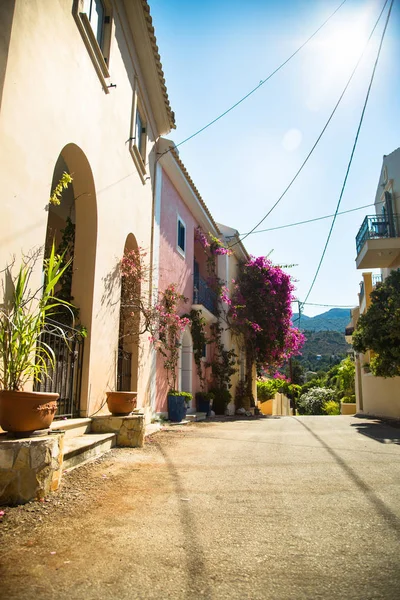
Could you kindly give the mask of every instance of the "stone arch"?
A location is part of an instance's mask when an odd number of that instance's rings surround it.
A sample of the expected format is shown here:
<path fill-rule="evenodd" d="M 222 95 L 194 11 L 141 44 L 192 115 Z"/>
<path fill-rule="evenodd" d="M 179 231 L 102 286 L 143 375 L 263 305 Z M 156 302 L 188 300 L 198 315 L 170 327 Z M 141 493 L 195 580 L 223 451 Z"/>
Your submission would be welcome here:
<path fill-rule="evenodd" d="M 121 287 L 120 308 L 119 325 L 118 348 L 117 383 L 117 387 L 118 391 L 137 391 L 138 382 L 139 360 L 139 343 L 140 313 L 138 309 L 128 305 L 125 296 L 127 288 L 125 286 L 123 277 L 121 277 Z M 138 251 L 138 245 L 134 235 L 131 232 L 126 239 L 124 249 L 124 256 L 133 251 Z M 135 292 L 135 296 L 140 297 L 141 289 L 141 284 L 139 281 Z"/>
<path fill-rule="evenodd" d="M 72 183 L 64 192 L 59 206 L 50 205 L 48 219 L 46 235 L 46 252 L 54 237 L 56 248 L 63 236 L 62 230 L 66 227 L 69 218 L 73 231 L 73 261 L 70 293 L 73 303 L 79 310 L 79 323 L 87 329 L 87 336 L 84 342 L 84 349 L 81 367 L 80 382 L 80 397 L 79 406 L 76 406 L 76 415 L 87 415 L 89 391 L 89 372 L 93 315 L 94 290 L 98 223 L 96 193 L 93 175 L 89 162 L 84 152 L 75 143 L 69 143 L 61 150 L 54 169 L 51 190 L 57 185 L 64 171 L 70 174 L 73 179 Z"/>

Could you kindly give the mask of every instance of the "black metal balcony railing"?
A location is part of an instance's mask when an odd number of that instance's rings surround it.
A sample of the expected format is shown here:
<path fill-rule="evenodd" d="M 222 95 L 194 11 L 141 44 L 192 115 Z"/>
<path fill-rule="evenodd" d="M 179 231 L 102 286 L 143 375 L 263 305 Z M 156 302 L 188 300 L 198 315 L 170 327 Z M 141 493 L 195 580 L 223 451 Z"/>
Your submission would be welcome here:
<path fill-rule="evenodd" d="M 50 361 L 46 360 L 48 372 L 48 377 L 34 384 L 34 391 L 47 392 L 54 392 L 59 394 L 56 418 L 79 416 L 83 350 L 83 338 L 79 331 L 49 319 L 41 336 L 38 343 L 52 349 L 55 357 L 54 366 L 52 367 Z"/>
<path fill-rule="evenodd" d="M 193 301 L 194 304 L 201 304 L 208 310 L 215 315 L 217 311 L 217 295 L 199 275 L 195 274 L 194 280 Z"/>
<path fill-rule="evenodd" d="M 398 237 L 395 225 L 397 219 L 397 215 L 394 215 L 393 221 L 384 215 L 366 216 L 363 222 L 356 237 L 356 242 L 357 254 L 359 254 L 365 242 L 370 239 Z"/>

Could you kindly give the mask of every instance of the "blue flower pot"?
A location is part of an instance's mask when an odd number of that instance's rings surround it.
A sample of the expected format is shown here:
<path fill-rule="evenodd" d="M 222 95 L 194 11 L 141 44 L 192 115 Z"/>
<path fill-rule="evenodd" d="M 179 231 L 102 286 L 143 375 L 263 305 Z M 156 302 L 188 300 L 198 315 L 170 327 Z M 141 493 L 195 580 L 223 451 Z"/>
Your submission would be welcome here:
<path fill-rule="evenodd" d="M 168 417 L 170 421 L 175 422 L 179 422 L 183 420 L 186 416 L 187 405 L 183 396 L 173 395 L 167 395 L 168 411 Z"/>

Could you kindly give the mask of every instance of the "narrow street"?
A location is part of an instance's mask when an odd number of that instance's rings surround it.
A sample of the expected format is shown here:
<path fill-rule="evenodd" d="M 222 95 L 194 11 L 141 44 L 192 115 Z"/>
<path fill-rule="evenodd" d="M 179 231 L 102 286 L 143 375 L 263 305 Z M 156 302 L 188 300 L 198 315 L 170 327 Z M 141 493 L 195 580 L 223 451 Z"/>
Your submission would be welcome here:
<path fill-rule="evenodd" d="M 0 586 L 2 598 L 24 600 L 39 597 L 43 600 L 152 599 L 216 598 L 231 599 L 398 599 L 400 581 L 400 430 L 369 420 L 347 417 L 289 417 L 217 421 L 174 428 L 155 434 L 143 450 L 117 448 L 101 460 L 66 474 L 63 487 L 46 503 L 33 503 L 21 508 L 7 509 L 2 523 Z"/>

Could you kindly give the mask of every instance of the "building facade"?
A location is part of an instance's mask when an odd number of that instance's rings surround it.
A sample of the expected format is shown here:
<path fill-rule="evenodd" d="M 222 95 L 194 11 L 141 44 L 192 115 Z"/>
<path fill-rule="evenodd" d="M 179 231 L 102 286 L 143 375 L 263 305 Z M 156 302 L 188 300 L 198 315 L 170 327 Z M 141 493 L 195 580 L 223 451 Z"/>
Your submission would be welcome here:
<path fill-rule="evenodd" d="M 118 265 L 125 251 L 139 247 L 148 249 L 149 265 L 152 260 L 155 174 L 157 139 L 176 126 L 168 98 L 148 5 L 144 0 L 35 0 L 6 0 L 0 3 L 0 176 L 3 189 L 0 225 L 0 264 L 2 268 L 40 249 L 44 251 L 53 238 L 57 247 L 69 231 L 73 264 L 70 297 L 79 310 L 78 322 L 88 330 L 81 357 L 75 362 L 69 392 L 67 416 L 89 416 L 103 406 L 106 390 L 131 388 L 138 391 L 138 405 L 151 411 L 152 394 L 153 352 L 146 336 L 129 348 L 123 347 L 119 338 L 121 281 Z M 49 205 L 49 196 L 65 171 L 72 176 L 73 182 L 64 192 L 59 206 Z M 44 253 L 35 265 L 31 281 L 32 289 L 40 288 Z"/>
<path fill-rule="evenodd" d="M 359 316 L 367 311 L 370 305 L 370 295 L 377 283 L 385 280 L 392 270 L 400 268 L 400 148 L 384 157 L 375 197 L 375 214 L 365 217 L 356 238 L 356 246 L 357 252 L 356 263 L 357 269 L 379 269 L 380 273 L 371 271 L 363 273 L 363 280 L 360 285 L 359 306 L 352 310 L 352 320 L 346 332 L 348 340 L 351 344 L 351 335 L 357 324 Z M 388 378 L 376 377 L 369 371 L 370 351 L 366 354 L 357 354 L 355 359 L 356 369 L 356 390 L 357 412 L 361 414 L 394 418 L 400 418 L 400 377 Z"/>
<path fill-rule="evenodd" d="M 224 308 L 211 281 L 217 278 L 229 289 L 236 274 L 239 260 L 245 260 L 248 256 L 242 244 L 236 244 L 233 252 L 212 256 L 210 248 L 201 243 L 202 236 L 210 240 L 211 236 L 220 240 L 223 246 L 228 246 L 238 235 L 236 231 L 215 222 L 180 158 L 172 142 L 163 138 L 159 144 L 160 157 L 157 164 L 157 181 L 154 235 L 155 243 L 155 255 L 154 273 L 158 275 L 158 290 L 161 294 L 172 282 L 179 292 L 188 300 L 180 305 L 179 315 L 190 314 L 191 310 L 198 311 L 205 323 L 205 335 L 210 340 L 211 328 L 220 320 L 222 330 L 221 341 L 227 350 L 233 349 L 237 357 L 236 372 L 231 379 L 231 391 L 233 398 L 238 381 L 245 378 L 244 359 L 238 341 L 232 338 L 224 318 Z M 179 390 L 194 394 L 190 412 L 196 412 L 195 394 L 202 390 L 207 391 L 215 385 L 210 364 L 214 358 L 215 344 L 204 344 L 201 368 L 203 380 L 201 384 L 194 358 L 192 333 L 189 324 L 182 335 L 177 380 Z M 155 412 L 166 416 L 168 385 L 161 355 L 156 357 Z M 228 411 L 234 412 L 233 400 Z"/>

